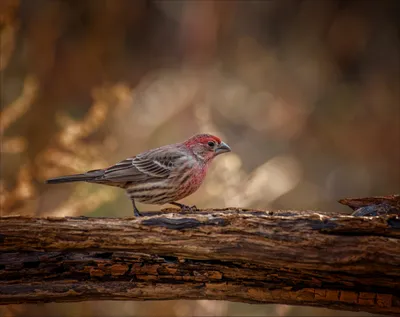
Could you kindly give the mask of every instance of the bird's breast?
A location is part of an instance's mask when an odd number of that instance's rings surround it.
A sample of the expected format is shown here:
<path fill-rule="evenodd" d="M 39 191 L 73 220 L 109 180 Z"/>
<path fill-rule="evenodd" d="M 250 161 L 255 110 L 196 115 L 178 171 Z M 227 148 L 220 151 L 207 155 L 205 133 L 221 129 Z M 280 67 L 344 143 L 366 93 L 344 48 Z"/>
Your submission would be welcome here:
<path fill-rule="evenodd" d="M 195 192 L 201 185 L 205 177 L 207 172 L 207 168 L 202 166 L 196 165 L 198 166 L 193 166 L 186 174 L 186 175 L 182 177 L 182 180 L 179 185 L 179 189 L 177 191 L 179 196 L 179 200 Z"/>

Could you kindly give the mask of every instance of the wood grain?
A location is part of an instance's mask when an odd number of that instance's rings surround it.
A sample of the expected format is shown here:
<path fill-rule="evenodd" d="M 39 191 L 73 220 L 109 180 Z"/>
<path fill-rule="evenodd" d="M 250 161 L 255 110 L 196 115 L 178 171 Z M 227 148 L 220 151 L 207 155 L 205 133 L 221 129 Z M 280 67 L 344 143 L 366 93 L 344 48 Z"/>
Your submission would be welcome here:
<path fill-rule="evenodd" d="M 400 217 L 395 215 L 376 217 L 364 217 L 342 216 L 310 211 L 290 211 L 272 212 L 239 209 L 205 210 L 187 214 L 174 213 L 170 211 L 140 218 L 89 218 L 83 217 L 49 218 L 35 218 L 16 216 L 0 217 L 0 304 L 55 301 L 59 302 L 92 300 L 154 300 L 177 299 L 212 299 L 254 303 L 273 303 L 316 306 L 353 311 L 361 311 L 385 314 L 400 314 Z"/>

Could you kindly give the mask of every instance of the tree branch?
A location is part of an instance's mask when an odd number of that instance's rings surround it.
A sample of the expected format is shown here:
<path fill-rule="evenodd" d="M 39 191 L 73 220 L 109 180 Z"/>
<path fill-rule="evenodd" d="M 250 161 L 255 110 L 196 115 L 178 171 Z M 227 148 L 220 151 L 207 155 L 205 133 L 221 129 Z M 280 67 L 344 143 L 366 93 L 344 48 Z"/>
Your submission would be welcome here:
<path fill-rule="evenodd" d="M 400 314 L 400 217 L 395 215 L 368 218 L 332 215 L 313 212 L 284 211 L 275 213 L 250 210 L 228 209 L 224 210 L 208 210 L 185 214 L 166 212 L 148 217 L 119 219 L 75 217 L 59 218 L 35 218 L 14 216 L 0 217 L 0 304 L 33 302 L 103 300 L 216 299 L 252 303 L 273 303 L 316 306 L 336 309 L 387 314 Z"/>

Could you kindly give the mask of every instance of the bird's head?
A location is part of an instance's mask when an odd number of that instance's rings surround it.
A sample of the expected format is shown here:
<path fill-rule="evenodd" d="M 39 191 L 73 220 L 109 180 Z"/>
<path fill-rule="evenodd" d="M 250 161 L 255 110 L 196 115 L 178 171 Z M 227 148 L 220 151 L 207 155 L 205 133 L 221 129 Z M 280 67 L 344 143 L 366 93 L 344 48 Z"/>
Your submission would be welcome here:
<path fill-rule="evenodd" d="M 204 162 L 208 162 L 218 155 L 231 151 L 230 147 L 226 143 L 222 142 L 220 138 L 209 134 L 199 134 L 192 137 L 183 143 L 195 154 L 196 158 Z"/>

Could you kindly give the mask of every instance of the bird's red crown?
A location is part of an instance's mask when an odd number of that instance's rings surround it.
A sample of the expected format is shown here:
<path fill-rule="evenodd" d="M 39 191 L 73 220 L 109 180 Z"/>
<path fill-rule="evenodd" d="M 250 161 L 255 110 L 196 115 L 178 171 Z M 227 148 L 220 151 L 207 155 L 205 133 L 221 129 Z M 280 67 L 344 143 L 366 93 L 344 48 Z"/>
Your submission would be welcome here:
<path fill-rule="evenodd" d="M 185 144 L 189 146 L 195 144 L 201 143 L 206 144 L 211 141 L 213 141 L 219 144 L 221 143 L 221 139 L 218 137 L 208 134 L 199 134 L 192 137 L 185 142 Z"/>

